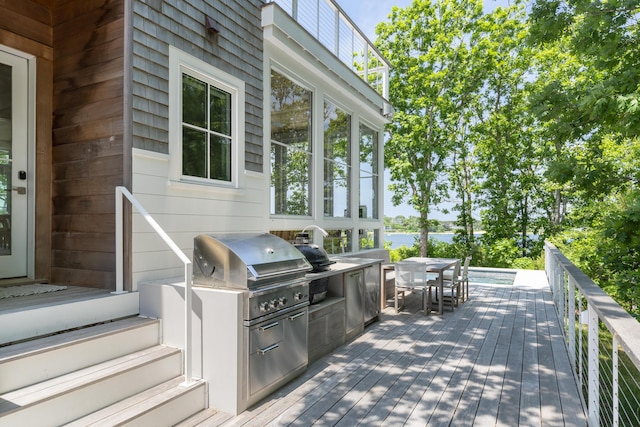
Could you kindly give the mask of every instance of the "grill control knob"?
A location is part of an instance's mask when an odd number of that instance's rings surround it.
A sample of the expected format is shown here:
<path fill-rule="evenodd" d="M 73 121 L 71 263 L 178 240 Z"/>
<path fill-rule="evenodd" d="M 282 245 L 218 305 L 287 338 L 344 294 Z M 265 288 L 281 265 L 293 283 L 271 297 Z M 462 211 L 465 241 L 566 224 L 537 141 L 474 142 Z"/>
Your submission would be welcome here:
<path fill-rule="evenodd" d="M 298 301 L 302 300 L 303 296 L 301 292 L 295 292 L 293 298 L 294 296 L 294 301 Z"/>
<path fill-rule="evenodd" d="M 288 301 L 286 297 L 281 297 L 279 300 L 280 305 L 284 306 L 285 305 L 286 305 Z"/>
<path fill-rule="evenodd" d="M 271 300 L 270 304 L 271 308 L 276 308 L 278 305 L 278 301 L 274 299 L 275 300 Z"/>
<path fill-rule="evenodd" d="M 269 302 L 266 302 L 266 301 L 259 304 L 259 307 L 261 311 L 268 311 L 269 307 Z"/>

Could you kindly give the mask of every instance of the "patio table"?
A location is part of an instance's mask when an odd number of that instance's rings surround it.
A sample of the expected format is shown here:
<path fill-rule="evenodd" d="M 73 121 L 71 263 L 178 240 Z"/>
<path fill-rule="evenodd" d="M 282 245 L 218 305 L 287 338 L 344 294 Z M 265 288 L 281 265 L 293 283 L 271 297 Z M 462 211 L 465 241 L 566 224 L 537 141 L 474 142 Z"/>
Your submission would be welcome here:
<path fill-rule="evenodd" d="M 438 273 L 438 285 L 439 289 L 438 310 L 438 314 L 444 314 L 443 304 L 444 296 L 443 289 L 444 277 L 444 271 L 455 266 L 455 264 L 460 260 L 452 258 L 440 258 L 418 257 L 411 257 L 406 259 L 406 261 L 413 261 L 422 262 L 427 264 L 426 268 L 428 272 Z"/>

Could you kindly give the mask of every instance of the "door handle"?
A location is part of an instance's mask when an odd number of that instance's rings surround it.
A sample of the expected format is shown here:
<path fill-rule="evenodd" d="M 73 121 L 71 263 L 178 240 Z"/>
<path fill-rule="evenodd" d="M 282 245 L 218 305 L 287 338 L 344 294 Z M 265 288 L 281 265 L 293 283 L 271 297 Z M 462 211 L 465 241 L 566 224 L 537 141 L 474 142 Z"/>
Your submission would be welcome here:
<path fill-rule="evenodd" d="M 22 195 L 26 194 L 27 190 L 26 187 L 22 186 L 18 186 L 16 187 L 12 187 L 12 191 L 16 191 L 18 194 Z"/>

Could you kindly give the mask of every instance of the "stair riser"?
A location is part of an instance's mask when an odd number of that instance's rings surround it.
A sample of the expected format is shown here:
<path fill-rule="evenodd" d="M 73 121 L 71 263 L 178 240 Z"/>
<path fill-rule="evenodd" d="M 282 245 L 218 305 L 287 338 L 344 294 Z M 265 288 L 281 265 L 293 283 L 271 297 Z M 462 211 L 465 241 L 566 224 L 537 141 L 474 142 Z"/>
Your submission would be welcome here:
<path fill-rule="evenodd" d="M 9 426 L 49 425 L 54 426 L 66 423 L 109 405 L 120 400 L 138 393 L 179 375 L 181 371 L 181 355 L 178 351 L 170 355 L 128 370 L 124 370 L 94 381 L 89 384 L 71 389 L 47 399 L 6 415 L 0 419 L 0 427 Z"/>
<path fill-rule="evenodd" d="M 30 385 L 99 363 L 159 344 L 159 322 L 150 324 L 104 335 L 47 351 L 40 351 L 34 354 L 27 354 L 23 357 L 15 358 L 0 364 L 0 394 Z"/>
<path fill-rule="evenodd" d="M 33 310 L 17 311 L 0 315 L 0 344 L 8 343 L 45 335 L 78 327 L 130 316 L 137 315 L 139 311 L 139 294 L 135 292 L 113 295 L 106 298 L 97 298 L 63 304 L 47 306 Z"/>

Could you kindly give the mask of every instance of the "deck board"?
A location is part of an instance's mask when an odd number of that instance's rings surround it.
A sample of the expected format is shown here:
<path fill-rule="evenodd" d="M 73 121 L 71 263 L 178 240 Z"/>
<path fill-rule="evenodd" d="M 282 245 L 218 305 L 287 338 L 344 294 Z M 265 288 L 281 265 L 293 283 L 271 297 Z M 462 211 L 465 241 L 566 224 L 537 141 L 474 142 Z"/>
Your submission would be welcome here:
<path fill-rule="evenodd" d="M 379 426 L 416 425 L 441 426 L 516 426 L 549 425 L 582 426 L 586 423 L 550 292 L 545 284 L 525 282 L 512 286 L 484 284 L 471 284 L 470 300 L 462 304 L 453 312 L 445 312 L 444 316 L 421 314 L 419 296 L 409 296 L 406 309 L 398 314 L 389 306 L 381 315 L 381 320 L 367 327 L 362 335 L 312 364 L 306 372 L 255 406 L 234 418 L 212 417 L 197 425 L 204 426 L 307 426 L 315 424 L 337 426 L 374 425 Z"/>

